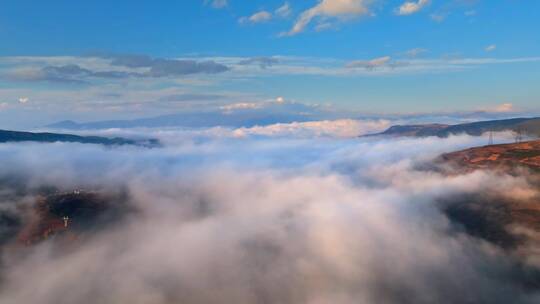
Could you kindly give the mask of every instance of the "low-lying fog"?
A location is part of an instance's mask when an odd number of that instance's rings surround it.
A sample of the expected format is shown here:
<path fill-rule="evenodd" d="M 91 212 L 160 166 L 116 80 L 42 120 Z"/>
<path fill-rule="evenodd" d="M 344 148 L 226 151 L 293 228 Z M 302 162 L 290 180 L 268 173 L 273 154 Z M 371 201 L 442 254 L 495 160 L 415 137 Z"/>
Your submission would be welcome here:
<path fill-rule="evenodd" d="M 131 303 L 135 304 L 196 303 L 308 303 L 312 304 L 397 303 L 539 303 L 540 295 L 515 282 L 515 260 L 500 249 L 455 229 L 436 204 L 437 199 L 463 193 L 489 191 L 527 198 L 538 193 L 522 177 L 498 176 L 483 172 L 448 176 L 422 168 L 441 153 L 488 143 L 485 137 L 455 136 L 448 138 L 356 138 L 323 131 L 314 126 L 298 133 L 295 127 L 286 132 L 260 132 L 214 128 L 206 130 L 178 130 L 114 131 L 101 133 L 159 137 L 165 147 L 152 149 L 126 146 L 114 148 L 79 144 L 0 144 L 0 212 L 16 212 L 17 206 L 31 202 L 34 190 L 46 185 L 68 190 L 81 188 L 105 191 L 126 190 L 131 204 L 136 210 L 110 228 L 101 231 L 77 245 L 63 250 L 52 239 L 18 254 L 5 249 L 0 267 L 0 304 L 58 304 Z M 535 261 L 524 258 L 522 267 L 536 268 Z M 11 195 L 15 186 L 24 188 L 27 195 Z"/>

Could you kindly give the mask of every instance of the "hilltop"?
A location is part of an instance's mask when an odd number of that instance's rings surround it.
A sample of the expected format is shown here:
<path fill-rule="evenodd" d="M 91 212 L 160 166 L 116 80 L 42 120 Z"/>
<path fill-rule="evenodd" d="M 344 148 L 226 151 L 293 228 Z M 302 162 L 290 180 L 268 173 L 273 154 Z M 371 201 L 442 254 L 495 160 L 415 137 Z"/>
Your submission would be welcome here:
<path fill-rule="evenodd" d="M 116 137 L 112 138 L 96 136 L 82 136 L 69 134 L 53 133 L 48 133 L 46 132 L 42 133 L 26 132 L 16 131 L 0 130 L 0 143 L 13 142 L 44 142 L 48 143 L 57 142 L 65 142 L 89 144 L 98 144 L 110 146 L 111 145 L 129 145 L 152 146 L 156 146 L 160 144 L 156 139 L 138 140 L 128 139 L 120 137 Z"/>
<path fill-rule="evenodd" d="M 430 124 L 408 125 L 398 125 L 392 126 L 388 129 L 380 133 L 372 134 L 367 136 L 400 136 L 423 137 L 432 136 L 443 137 L 447 137 L 451 135 L 464 134 L 475 136 L 479 136 L 487 132 L 510 131 L 518 132 L 524 135 L 535 136 L 540 136 L 540 117 L 534 118 L 519 118 L 483 121 L 468 123 L 450 125 L 444 124 Z"/>
<path fill-rule="evenodd" d="M 450 163 L 458 168 L 471 170 L 472 169 L 497 169 L 508 170 L 520 166 L 527 167 L 534 170 L 540 170 L 540 140 L 532 141 L 519 143 L 492 145 L 472 148 L 461 151 L 443 154 L 440 159 L 445 162 Z"/>

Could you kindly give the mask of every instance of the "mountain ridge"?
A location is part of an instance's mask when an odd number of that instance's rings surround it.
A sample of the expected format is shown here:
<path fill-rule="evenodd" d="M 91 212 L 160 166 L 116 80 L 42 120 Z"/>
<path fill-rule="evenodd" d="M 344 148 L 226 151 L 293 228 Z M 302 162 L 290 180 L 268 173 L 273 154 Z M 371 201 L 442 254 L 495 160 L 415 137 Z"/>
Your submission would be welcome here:
<path fill-rule="evenodd" d="M 479 136 L 487 132 L 512 131 L 525 135 L 536 136 L 540 136 L 540 117 L 524 118 L 515 118 L 494 120 L 480 121 L 458 124 L 435 124 L 395 125 L 382 132 L 378 133 L 365 135 L 366 136 L 393 136 L 426 137 L 430 136 L 443 137 L 447 137 L 451 135 L 465 134 L 475 136 Z"/>
<path fill-rule="evenodd" d="M 71 134 L 43 132 L 27 132 L 21 131 L 1 130 L 0 128 L 0 143 L 17 142 L 44 142 L 48 143 L 57 142 L 64 142 L 88 144 L 99 144 L 107 146 L 120 145 L 127 145 L 146 146 L 150 147 L 159 145 L 159 141 L 155 139 L 137 140 L 118 137 L 108 138 L 110 137 L 92 136 L 83 136 Z"/>

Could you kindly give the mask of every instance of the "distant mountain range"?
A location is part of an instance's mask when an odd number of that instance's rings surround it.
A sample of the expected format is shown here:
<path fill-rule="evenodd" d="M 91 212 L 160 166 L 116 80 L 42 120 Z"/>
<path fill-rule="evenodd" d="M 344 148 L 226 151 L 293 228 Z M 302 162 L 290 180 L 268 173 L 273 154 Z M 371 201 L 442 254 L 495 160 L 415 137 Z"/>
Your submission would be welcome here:
<path fill-rule="evenodd" d="M 138 140 L 128 139 L 119 137 L 111 138 L 96 136 L 82 136 L 69 134 L 49 133 L 38 133 L 14 131 L 0 130 L 0 143 L 13 142 L 68 142 L 88 144 L 98 144 L 110 146 L 111 145 L 126 145 L 151 146 L 156 146 L 160 144 L 156 139 Z"/>
<path fill-rule="evenodd" d="M 249 127 L 257 125 L 268 125 L 278 123 L 285 123 L 309 121 L 321 119 L 323 116 L 317 108 L 313 108 L 300 104 L 288 103 L 281 105 L 273 103 L 265 106 L 259 109 L 235 109 L 230 111 L 226 109 L 214 111 L 198 112 L 189 112 L 134 119 L 97 121 L 91 122 L 76 122 L 69 120 L 54 123 L 44 127 L 51 129 L 78 130 L 107 129 L 118 128 L 146 128 L 169 127 L 186 127 L 197 128 L 222 126 L 227 127 Z"/>
<path fill-rule="evenodd" d="M 457 134 L 466 134 L 474 136 L 479 136 L 487 132 L 494 131 L 513 131 L 522 133 L 523 135 L 540 136 L 540 118 L 520 118 L 497 120 L 484 121 L 451 125 L 441 124 L 400 125 L 393 126 L 381 133 L 366 135 L 369 136 L 400 136 L 423 137 L 431 136 L 444 137 Z"/>

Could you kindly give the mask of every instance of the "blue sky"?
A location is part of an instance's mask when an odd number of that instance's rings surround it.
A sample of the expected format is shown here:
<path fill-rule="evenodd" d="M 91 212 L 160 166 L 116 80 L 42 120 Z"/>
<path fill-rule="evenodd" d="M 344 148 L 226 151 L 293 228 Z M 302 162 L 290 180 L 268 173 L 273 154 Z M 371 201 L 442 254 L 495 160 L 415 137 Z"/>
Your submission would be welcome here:
<path fill-rule="evenodd" d="M 539 1 L 430 0 L 407 1 L 361 0 L 248 1 L 235 0 L 143 1 L 44 1 L 1 1 L 0 21 L 0 127 L 37 125 L 62 119 L 91 120 L 141 117 L 188 111 L 230 108 L 256 108 L 279 99 L 282 104 L 302 103 L 311 106 L 323 106 L 358 113 L 417 113 L 467 111 L 536 111 L 540 106 L 540 38 L 538 34 L 540 5 Z"/>

